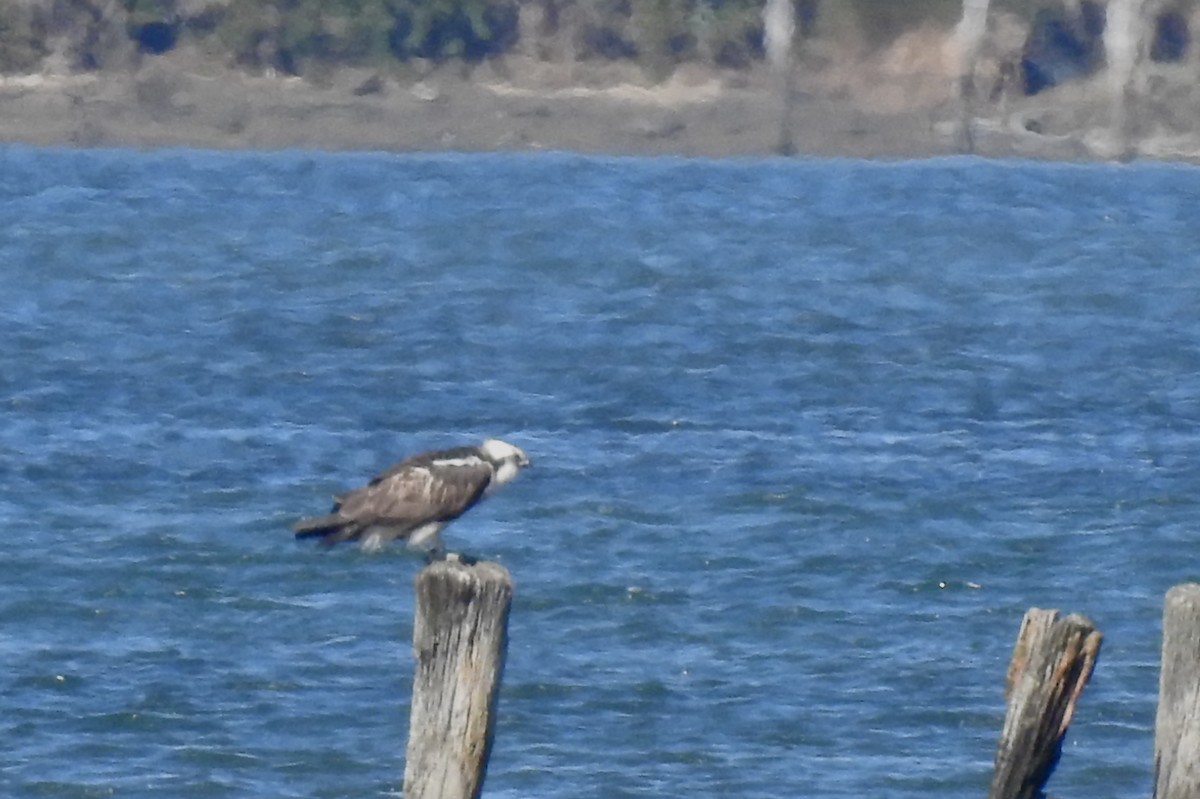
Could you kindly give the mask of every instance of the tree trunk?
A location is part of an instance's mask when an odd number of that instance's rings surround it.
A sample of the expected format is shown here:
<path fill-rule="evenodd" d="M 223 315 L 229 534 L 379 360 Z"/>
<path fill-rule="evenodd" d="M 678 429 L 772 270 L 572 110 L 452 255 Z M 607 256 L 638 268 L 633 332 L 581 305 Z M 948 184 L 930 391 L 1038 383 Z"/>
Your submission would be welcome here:
<path fill-rule="evenodd" d="M 975 100 L 976 96 L 975 75 L 979 56 L 986 33 L 990 0 L 963 0 L 963 14 L 954 32 L 953 41 L 957 57 L 955 93 L 958 105 L 960 150 L 966 153 L 974 153 L 974 141 L 972 129 L 972 120 L 975 115 Z"/>
<path fill-rule="evenodd" d="M 1111 107 L 1110 126 L 1115 154 L 1124 159 L 1131 157 L 1134 151 L 1132 122 L 1136 114 L 1137 93 L 1135 79 L 1145 38 L 1146 25 L 1145 14 L 1146 0 L 1110 0 L 1107 8 L 1103 41 L 1107 66 L 1107 80 Z"/>
<path fill-rule="evenodd" d="M 794 151 L 791 127 L 792 123 L 792 49 L 795 32 L 795 8 L 792 0 L 767 0 L 763 12 L 764 34 L 764 47 L 774 83 L 780 102 L 780 122 L 777 152 L 782 155 L 792 155 Z"/>

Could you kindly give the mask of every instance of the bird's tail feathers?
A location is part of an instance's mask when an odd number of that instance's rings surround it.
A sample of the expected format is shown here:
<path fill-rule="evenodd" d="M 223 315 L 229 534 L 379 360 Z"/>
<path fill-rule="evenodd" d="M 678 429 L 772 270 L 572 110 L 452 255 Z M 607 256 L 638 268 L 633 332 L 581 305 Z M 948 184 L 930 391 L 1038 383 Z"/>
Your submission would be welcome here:
<path fill-rule="evenodd" d="M 322 544 L 329 546 L 354 538 L 360 531 L 359 526 L 334 513 L 320 516 L 308 517 L 302 519 L 292 526 L 296 539 L 320 538 Z"/>

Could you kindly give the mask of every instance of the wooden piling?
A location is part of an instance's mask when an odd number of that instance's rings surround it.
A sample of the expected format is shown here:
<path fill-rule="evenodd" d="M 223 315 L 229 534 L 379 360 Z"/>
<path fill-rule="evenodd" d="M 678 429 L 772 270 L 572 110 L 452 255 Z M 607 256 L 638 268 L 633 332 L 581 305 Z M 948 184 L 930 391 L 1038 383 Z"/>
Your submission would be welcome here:
<path fill-rule="evenodd" d="M 1200 584 L 1190 583 L 1175 586 L 1167 592 L 1164 603 L 1162 653 L 1159 699 L 1156 718 L 1154 748 L 1154 799 L 1180 799 L 1200 796 Z"/>
<path fill-rule="evenodd" d="M 1077 699 L 1092 673 L 1103 637 L 1088 619 L 1075 613 L 1060 619 L 1058 611 L 1032 608 L 1025 615 L 1017 639 L 1006 680 L 1007 713 L 997 749 L 989 799 L 1033 799 L 1040 796 L 1057 763 L 1062 743 L 1074 713 Z"/>
<path fill-rule="evenodd" d="M 480 795 L 493 740 L 494 714 L 506 653 L 508 617 L 513 587 L 510 573 L 497 563 L 483 561 L 467 564 L 453 557 L 427 565 L 416 577 L 416 605 L 413 638 L 416 659 L 403 791 L 405 799 L 473 799 Z"/>

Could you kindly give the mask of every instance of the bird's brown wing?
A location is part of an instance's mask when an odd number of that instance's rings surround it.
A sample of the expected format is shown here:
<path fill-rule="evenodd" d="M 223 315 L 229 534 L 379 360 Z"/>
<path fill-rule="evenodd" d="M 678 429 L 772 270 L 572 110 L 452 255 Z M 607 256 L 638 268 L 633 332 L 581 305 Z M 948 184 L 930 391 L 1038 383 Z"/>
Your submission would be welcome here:
<path fill-rule="evenodd" d="M 414 528 L 432 521 L 448 521 L 460 515 L 477 502 L 490 481 L 493 473 L 490 465 L 468 448 L 461 454 L 454 450 L 444 451 L 439 459 L 422 456 L 408 459 L 387 470 L 366 486 L 342 497 L 338 512 L 340 516 L 364 523 Z"/>
<path fill-rule="evenodd" d="M 475 447 L 457 447 L 448 449 L 429 451 L 412 455 L 393 465 L 373 478 L 368 485 L 375 485 L 410 470 L 415 467 L 429 467 L 438 463 L 467 462 L 478 462 L 482 466 L 482 462 Z"/>

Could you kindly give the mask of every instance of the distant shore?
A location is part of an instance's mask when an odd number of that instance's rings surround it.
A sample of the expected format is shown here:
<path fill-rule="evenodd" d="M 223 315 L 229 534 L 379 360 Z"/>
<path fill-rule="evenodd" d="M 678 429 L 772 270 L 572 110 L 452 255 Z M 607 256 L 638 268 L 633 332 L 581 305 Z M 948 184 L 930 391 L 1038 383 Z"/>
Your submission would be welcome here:
<path fill-rule="evenodd" d="M 516 61 L 478 67 L 446 66 L 403 81 L 366 70 L 341 70 L 318 81 L 272 76 L 253 76 L 182 57 L 147 60 L 136 70 L 114 73 L 0 77 L 0 141 L 55 146 L 160 148 L 381 150 L 386 151 L 568 151 L 599 154 L 740 157 L 768 156 L 779 152 L 782 99 L 766 68 L 730 72 L 684 66 L 662 84 L 649 83 L 634 66 L 587 67 Z M 892 159 L 951 155 L 964 151 L 952 109 L 924 87 L 906 83 L 865 93 L 801 75 L 792 88 L 791 139 L 796 155 Z M 1079 120 L 1095 117 L 1095 103 L 1084 87 L 1026 101 L 999 114 L 989 108 L 973 122 L 973 151 L 982 156 L 1078 160 L 1102 159 L 1107 153 L 1080 133 Z M 1139 155 L 1194 161 L 1191 141 L 1157 143 Z"/>

